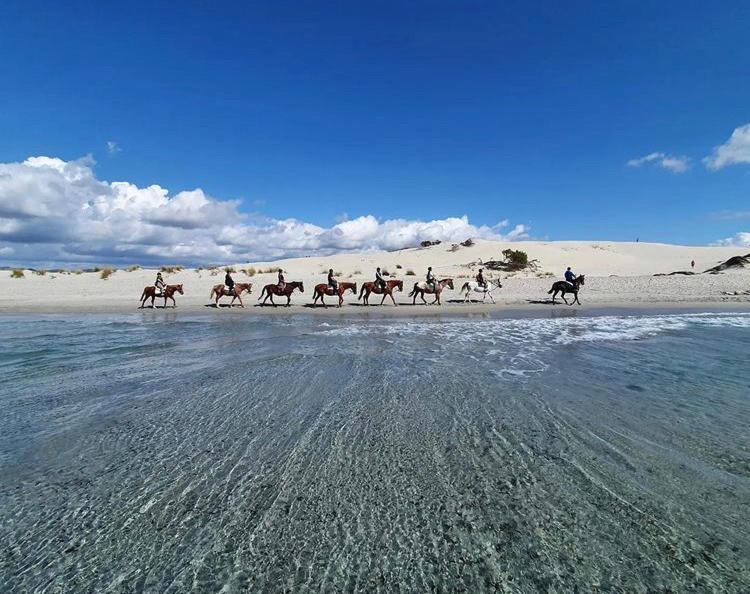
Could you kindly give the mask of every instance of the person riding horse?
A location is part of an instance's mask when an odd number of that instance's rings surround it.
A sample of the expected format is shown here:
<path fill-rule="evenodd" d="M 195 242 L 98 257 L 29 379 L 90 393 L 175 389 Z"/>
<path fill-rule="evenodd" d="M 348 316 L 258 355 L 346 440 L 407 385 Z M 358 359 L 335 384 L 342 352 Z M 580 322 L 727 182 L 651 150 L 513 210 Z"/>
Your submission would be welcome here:
<path fill-rule="evenodd" d="M 334 277 L 334 273 L 332 268 L 328 270 L 328 275 L 327 279 L 328 285 L 332 290 L 334 294 L 337 292 L 338 288 L 338 282 Z"/>
<path fill-rule="evenodd" d="M 432 267 L 428 267 L 426 278 L 427 288 L 432 290 L 433 293 L 437 291 L 437 280 L 432 272 Z"/>
<path fill-rule="evenodd" d="M 161 272 L 157 272 L 156 279 L 154 285 L 159 297 L 163 296 L 165 288 L 166 288 L 166 284 L 163 279 Z"/>
<path fill-rule="evenodd" d="M 229 270 L 227 270 L 226 273 L 224 283 L 226 287 L 227 295 L 235 295 L 234 287 L 235 283 L 233 279 Z"/>
<path fill-rule="evenodd" d="M 278 273 L 278 282 L 277 284 L 279 291 L 284 291 L 286 285 L 283 273 L 283 269 L 279 268 Z"/>
<path fill-rule="evenodd" d="M 576 279 L 576 275 L 572 272 L 571 267 L 568 267 L 564 275 L 566 281 L 572 284 L 575 279 Z"/>
<path fill-rule="evenodd" d="M 480 287 L 482 287 L 486 288 L 487 284 L 484 278 L 483 273 L 483 269 L 479 269 L 478 273 L 476 276 L 476 281 Z"/>
<path fill-rule="evenodd" d="M 376 285 L 381 289 L 381 291 L 385 292 L 386 288 L 386 282 L 382 276 L 380 267 L 377 267 L 376 271 L 375 280 Z"/>

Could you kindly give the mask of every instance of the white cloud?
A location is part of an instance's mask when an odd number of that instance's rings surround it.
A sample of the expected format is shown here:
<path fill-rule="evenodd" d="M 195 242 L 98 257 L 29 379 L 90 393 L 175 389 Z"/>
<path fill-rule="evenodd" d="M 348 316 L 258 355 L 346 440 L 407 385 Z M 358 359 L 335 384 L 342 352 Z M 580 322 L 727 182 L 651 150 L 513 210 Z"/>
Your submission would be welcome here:
<path fill-rule="evenodd" d="M 106 143 L 107 150 L 109 154 L 114 154 L 121 151 L 121 149 L 118 144 L 117 142 L 111 140 Z"/>
<path fill-rule="evenodd" d="M 682 173 L 688 170 L 690 166 L 690 158 L 685 156 L 673 156 L 660 152 L 655 152 L 639 158 L 628 160 L 627 165 L 631 167 L 640 167 L 647 164 L 653 164 L 676 173 Z"/>
<path fill-rule="evenodd" d="M 727 142 L 714 148 L 712 154 L 704 158 L 703 162 L 708 169 L 716 171 L 730 165 L 737 164 L 750 164 L 750 123 L 735 129 Z"/>
<path fill-rule="evenodd" d="M 750 232 L 738 232 L 734 236 L 716 241 L 715 245 L 727 246 L 750 247 Z"/>
<path fill-rule="evenodd" d="M 510 229 L 507 220 L 492 226 L 472 225 L 466 216 L 427 221 L 397 219 L 381 221 L 370 215 L 340 221 L 329 228 L 294 219 L 276 219 L 240 213 L 240 201 L 215 199 L 199 189 L 171 194 L 158 184 L 142 188 L 126 181 L 108 182 L 96 178 L 91 157 L 73 161 L 44 157 L 32 157 L 21 163 L 0 163 L 0 254 L 9 255 L 12 249 L 18 262 L 35 263 L 55 263 L 96 262 L 116 264 L 134 262 L 145 264 L 162 262 L 215 263 L 266 260 L 303 255 L 320 255 L 353 250 L 398 249 L 417 245 L 424 240 L 461 241 L 469 237 L 512 240 L 527 237 L 527 228 L 520 224 Z"/>

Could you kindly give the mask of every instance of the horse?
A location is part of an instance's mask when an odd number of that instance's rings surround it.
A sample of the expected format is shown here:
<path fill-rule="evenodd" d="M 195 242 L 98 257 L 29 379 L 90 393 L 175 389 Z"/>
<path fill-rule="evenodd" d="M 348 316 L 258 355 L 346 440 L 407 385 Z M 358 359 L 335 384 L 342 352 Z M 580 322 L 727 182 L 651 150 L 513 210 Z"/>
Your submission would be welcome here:
<path fill-rule="evenodd" d="M 313 305 L 315 305 L 319 299 L 322 304 L 327 308 L 327 305 L 324 301 L 324 295 L 334 296 L 338 296 L 338 303 L 337 307 L 341 307 L 343 303 L 343 295 L 347 290 L 351 290 L 353 294 L 357 294 L 357 284 L 349 282 L 339 282 L 336 290 L 335 291 L 327 284 L 319 284 L 314 287 L 314 296 Z"/>
<path fill-rule="evenodd" d="M 564 280 L 558 281 L 553 284 L 551 289 L 547 292 L 552 295 L 552 304 L 555 304 L 555 298 L 558 292 L 562 293 L 561 297 L 567 305 L 572 305 L 575 303 L 581 304 L 578 298 L 578 292 L 581 286 L 585 284 L 585 275 L 580 275 L 574 279 L 572 283 Z M 569 304 L 565 298 L 565 293 L 573 293 L 574 297 L 572 302 Z"/>
<path fill-rule="evenodd" d="M 440 301 L 440 295 L 446 286 L 453 290 L 453 278 L 446 278 L 438 281 L 437 284 L 436 289 L 434 290 L 428 286 L 426 281 L 416 282 L 412 291 L 408 296 L 413 296 L 413 305 L 415 305 L 417 295 L 419 295 L 424 303 L 428 304 L 424 298 L 425 293 L 430 294 L 435 294 L 435 299 L 431 304 L 437 303 L 438 305 L 442 305 Z"/>
<path fill-rule="evenodd" d="M 211 291 L 209 299 L 213 299 L 215 295 L 215 306 L 218 307 L 218 302 L 221 297 L 226 296 L 232 296 L 232 300 L 228 306 L 232 308 L 235 299 L 239 299 L 240 306 L 244 308 L 244 305 L 241 298 L 241 295 L 245 290 L 249 295 L 252 291 L 252 283 L 235 283 L 233 290 L 225 289 L 225 284 L 219 284 L 214 286 Z"/>
<path fill-rule="evenodd" d="M 167 285 L 161 295 L 157 295 L 155 286 L 151 285 L 145 287 L 140 298 L 141 303 L 139 308 L 143 308 L 147 299 L 151 297 L 151 308 L 154 308 L 154 301 L 157 296 L 164 298 L 164 306 L 166 309 L 167 303 L 167 299 L 171 299 L 173 302 L 173 307 L 176 307 L 176 303 L 173 296 L 175 292 L 179 292 L 180 294 L 184 295 L 182 283 L 177 285 Z"/>
<path fill-rule="evenodd" d="M 258 299 L 259 300 L 265 296 L 261 305 L 265 305 L 266 301 L 270 298 L 272 306 L 277 307 L 273 300 L 273 296 L 286 296 L 287 300 L 286 306 L 290 307 L 291 296 L 295 288 L 298 288 L 302 294 L 304 291 L 303 282 L 300 281 L 286 282 L 283 289 L 279 289 L 278 284 L 271 284 L 265 285 Z"/>
<path fill-rule="evenodd" d="M 390 296 L 394 305 L 397 306 L 393 294 L 393 290 L 403 291 L 403 280 L 388 280 L 386 283 L 385 290 L 382 290 L 380 286 L 375 282 L 363 282 L 358 299 L 363 299 L 364 305 L 369 305 L 369 297 L 371 293 L 382 294 L 381 305 L 382 305 L 387 295 Z"/>
<path fill-rule="evenodd" d="M 484 302 L 487 296 L 490 296 L 493 304 L 496 303 L 492 295 L 492 291 L 501 288 L 502 284 L 499 282 L 493 285 L 492 281 L 488 281 L 486 285 L 481 285 L 475 281 L 466 281 L 461 288 L 461 292 L 464 296 L 464 303 L 468 301 L 472 292 L 482 293 L 483 297 L 482 301 Z"/>

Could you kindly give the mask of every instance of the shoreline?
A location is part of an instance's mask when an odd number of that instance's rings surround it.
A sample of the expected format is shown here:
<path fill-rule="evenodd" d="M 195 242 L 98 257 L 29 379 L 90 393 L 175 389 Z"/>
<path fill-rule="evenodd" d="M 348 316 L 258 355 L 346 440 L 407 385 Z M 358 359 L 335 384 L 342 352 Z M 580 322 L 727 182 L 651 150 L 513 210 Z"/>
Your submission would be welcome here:
<path fill-rule="evenodd" d="M 46 317 L 128 315 L 138 315 L 143 318 L 164 319 L 178 317 L 210 317 L 219 320 L 223 317 L 289 318 L 294 317 L 356 321 L 417 318 L 444 320 L 467 318 L 509 319 L 618 316 L 692 314 L 707 313 L 750 313 L 750 300 L 746 301 L 641 302 L 637 303 L 619 302 L 603 302 L 583 306 L 507 303 L 491 305 L 476 304 L 433 306 L 415 306 L 403 304 L 398 306 L 346 306 L 339 308 L 308 307 L 301 305 L 289 307 L 252 306 L 244 308 L 230 307 L 191 306 L 160 308 L 128 308 L 116 305 L 86 309 L 78 305 L 51 307 L 5 308 L 0 305 L 0 318 L 41 316 Z"/>

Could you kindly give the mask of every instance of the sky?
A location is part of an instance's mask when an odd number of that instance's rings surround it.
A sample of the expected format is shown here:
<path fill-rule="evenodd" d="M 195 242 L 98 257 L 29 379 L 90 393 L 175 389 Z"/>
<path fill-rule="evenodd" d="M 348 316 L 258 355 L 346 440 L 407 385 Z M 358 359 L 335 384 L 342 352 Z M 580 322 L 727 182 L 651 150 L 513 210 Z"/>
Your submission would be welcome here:
<path fill-rule="evenodd" d="M 0 265 L 70 263 L 222 263 L 365 249 L 399 249 L 426 239 L 458 241 L 471 237 L 515 239 L 652 241 L 696 245 L 719 243 L 750 245 L 750 4 L 743 2 L 387 2 L 36 2 L 4 1 L 0 13 Z"/>

